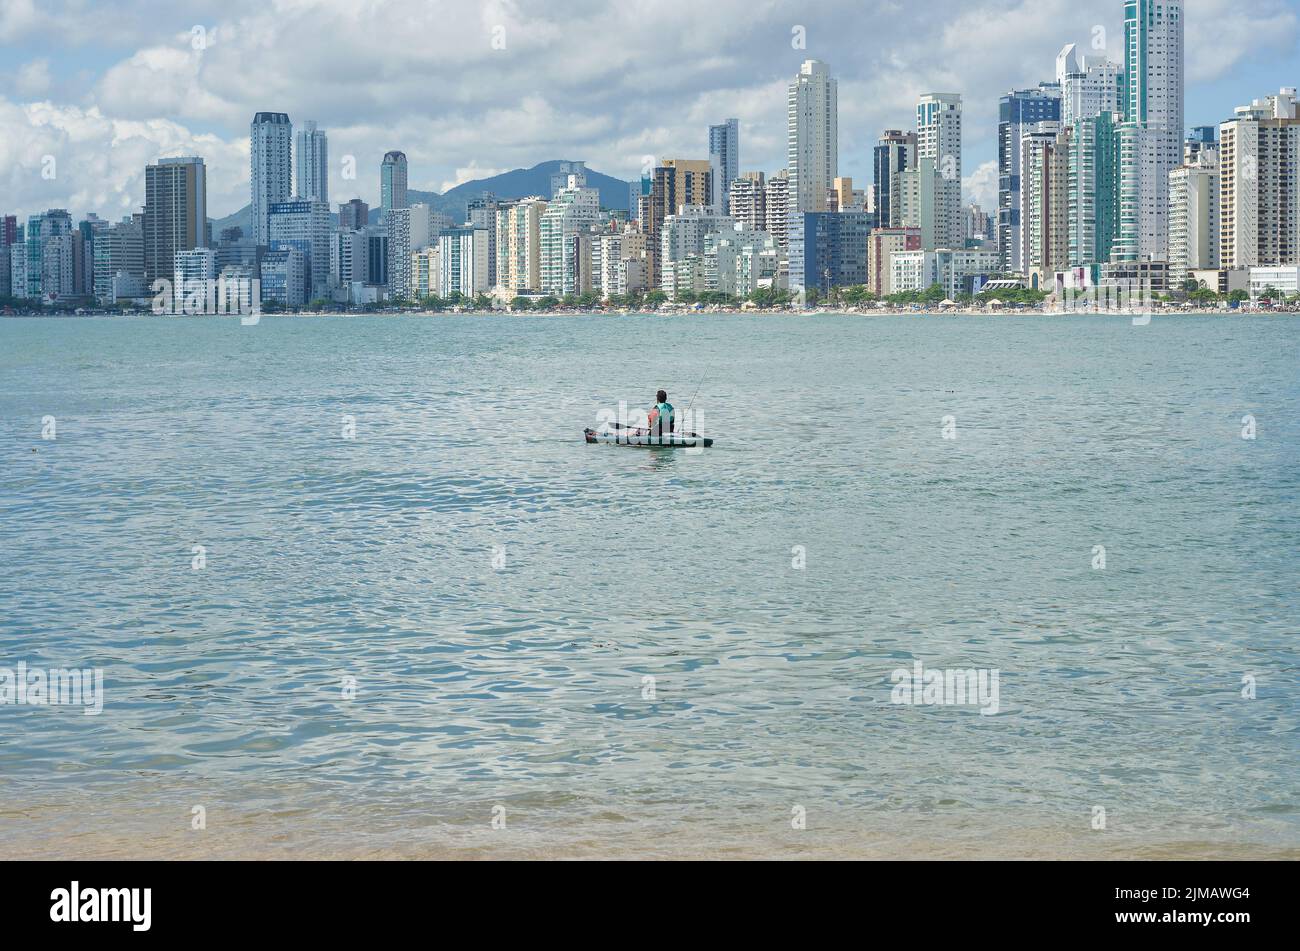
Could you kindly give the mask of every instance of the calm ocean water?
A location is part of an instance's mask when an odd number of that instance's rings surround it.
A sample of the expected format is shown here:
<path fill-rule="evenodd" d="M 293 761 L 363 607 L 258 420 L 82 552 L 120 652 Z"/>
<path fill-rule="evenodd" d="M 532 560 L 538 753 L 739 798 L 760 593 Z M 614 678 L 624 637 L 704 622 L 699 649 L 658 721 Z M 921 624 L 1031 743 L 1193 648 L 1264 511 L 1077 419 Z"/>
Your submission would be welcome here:
<path fill-rule="evenodd" d="M 1300 855 L 1297 747 L 1300 544 L 1300 319 L 1279 317 L 1087 318 L 708 317 L 344 319 L 0 319 L 0 667 L 102 667 L 106 684 L 102 715 L 49 706 L 0 706 L 0 836 L 38 855 L 1050 855 Z M 659 385 L 682 410 L 703 377 L 696 406 L 717 447 L 702 454 L 583 444 L 580 431 L 604 408 L 647 405 Z M 891 671 L 919 660 L 927 667 L 998 669 L 1000 709 L 891 704 Z M 57 439 L 42 439 L 43 417 L 54 416 Z"/>

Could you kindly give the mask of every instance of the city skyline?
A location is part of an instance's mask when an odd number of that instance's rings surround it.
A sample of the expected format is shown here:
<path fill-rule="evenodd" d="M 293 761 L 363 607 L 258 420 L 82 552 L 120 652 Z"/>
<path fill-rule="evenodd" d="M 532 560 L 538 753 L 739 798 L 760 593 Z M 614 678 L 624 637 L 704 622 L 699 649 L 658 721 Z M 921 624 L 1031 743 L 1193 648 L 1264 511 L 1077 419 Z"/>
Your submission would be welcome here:
<path fill-rule="evenodd" d="M 805 58 L 825 61 L 839 85 L 839 174 L 870 183 L 873 148 L 885 128 L 910 128 L 917 99 L 926 92 L 951 91 L 963 96 L 963 197 L 996 208 L 997 104 L 1005 92 L 1054 78 L 1055 57 L 1068 42 L 1091 54 L 1094 35 L 1103 38 L 1108 59 L 1122 60 L 1123 4 L 1115 0 L 1078 4 L 961 4 L 945 19 L 941 3 L 929 42 L 901 34 L 896 10 L 873 33 L 872 49 L 856 51 L 834 27 L 829 13 L 793 5 L 759 15 L 725 3 L 695 17 L 700 34 L 716 18 L 733 16 L 733 27 L 665 48 L 638 31 L 616 47 L 596 46 L 579 64 L 541 65 L 555 50 L 558 19 L 541 20 L 520 6 L 483 5 L 475 19 L 428 4 L 385 3 L 363 12 L 333 1 L 305 8 L 321 21 L 310 42 L 288 44 L 279 58 L 263 57 L 255 70 L 241 67 L 249 53 L 286 36 L 303 11 L 263 22 L 237 2 L 228 22 L 167 32 L 175 18 L 201 19 L 187 3 L 145 19 L 150 30 L 100 21 L 99 9 L 66 26 L 65 43 L 56 50 L 41 44 L 71 5 L 38 14 L 29 2 L 9 4 L 0 16 L 0 70 L 11 92 L 0 96 L 0 177 L 6 212 L 27 214 L 58 206 L 115 220 L 140 208 L 145 166 L 161 157 L 200 155 L 208 165 L 208 215 L 218 220 L 249 204 L 248 122 L 257 111 L 287 112 L 296 131 L 312 120 L 330 137 L 330 203 L 355 197 L 379 207 L 378 162 L 394 148 L 408 154 L 411 190 L 444 190 L 461 182 L 558 158 L 584 159 L 590 168 L 630 180 L 639 177 L 646 156 L 708 157 L 708 127 L 734 115 L 740 120 L 740 171 L 774 172 L 786 166 L 786 86 Z M 1215 124 L 1231 117 L 1233 106 L 1295 83 L 1291 63 L 1253 52 L 1294 53 L 1297 15 L 1286 4 L 1265 0 L 1239 4 L 1188 2 L 1186 125 Z M 364 31 L 406 18 L 415 26 L 432 11 L 442 17 L 444 42 L 481 36 L 483 46 L 415 64 L 406 53 L 392 55 L 395 78 L 359 79 L 375 39 Z M 331 49 L 327 25 L 349 16 L 356 63 L 339 65 L 325 81 L 304 52 Z M 970 34 L 980 16 L 980 31 L 1018 36 L 1014 55 L 990 58 Z M 583 32 L 611 25 L 617 13 L 574 2 Z M 450 88 L 416 97 L 403 92 L 410 80 L 441 75 Z M 548 85 L 512 80 L 526 61 L 547 72 Z M 612 70 L 621 96 L 590 88 Z M 479 93 L 457 86 L 465 69 L 477 75 Z M 591 91 L 565 99 L 565 113 L 555 106 L 576 84 Z M 644 70 L 669 58 L 673 69 L 651 76 Z M 656 22 L 669 20 L 668 5 L 643 15 Z M 156 5 L 120 3 L 110 9 L 160 10 Z M 43 178 L 44 157 L 56 158 L 56 174 Z M 840 14 L 862 21 L 874 11 L 857 8 Z M 343 178 L 343 162 L 355 159 L 355 179 Z M 103 30 L 91 47 L 91 27 Z"/>

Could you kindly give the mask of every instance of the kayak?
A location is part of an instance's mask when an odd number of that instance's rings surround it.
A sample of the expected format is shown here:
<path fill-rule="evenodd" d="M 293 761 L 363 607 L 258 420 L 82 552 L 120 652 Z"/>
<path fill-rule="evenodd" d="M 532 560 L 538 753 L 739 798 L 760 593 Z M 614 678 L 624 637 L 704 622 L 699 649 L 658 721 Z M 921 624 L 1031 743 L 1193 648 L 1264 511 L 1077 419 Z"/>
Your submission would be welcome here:
<path fill-rule="evenodd" d="M 652 435 L 641 429 L 624 430 L 617 432 L 600 432 L 587 428 L 584 432 L 585 442 L 592 443 L 653 447 L 680 448 L 711 447 L 715 441 L 711 438 L 701 437 L 694 433 L 675 433 L 663 435 Z"/>

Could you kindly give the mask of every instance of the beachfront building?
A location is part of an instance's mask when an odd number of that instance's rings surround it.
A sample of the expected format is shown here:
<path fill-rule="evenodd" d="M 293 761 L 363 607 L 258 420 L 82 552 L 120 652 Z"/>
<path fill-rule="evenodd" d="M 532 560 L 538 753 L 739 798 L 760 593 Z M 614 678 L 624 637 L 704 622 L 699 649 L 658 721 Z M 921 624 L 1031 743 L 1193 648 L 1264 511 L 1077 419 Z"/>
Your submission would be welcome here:
<path fill-rule="evenodd" d="M 921 249 L 893 253 L 890 258 L 891 282 L 890 293 L 923 292 L 938 284 L 949 299 L 954 299 L 960 294 L 978 292 L 985 282 L 1000 271 L 1001 261 L 998 251 L 979 249 L 941 249 L 933 251 Z"/>
<path fill-rule="evenodd" d="M 431 296 L 441 296 L 441 272 L 439 247 L 437 245 L 411 251 L 411 269 L 410 284 L 412 296 L 418 299 Z"/>
<path fill-rule="evenodd" d="M 771 236 L 765 232 L 749 229 L 738 223 L 734 229 L 710 234 L 706 239 L 703 260 L 705 290 L 728 294 L 738 298 L 745 298 L 758 289 L 772 286 L 777 277 L 780 255 Z"/>
<path fill-rule="evenodd" d="M 805 213 L 794 216 L 790 223 L 788 261 L 788 288 L 796 293 L 812 290 L 825 297 L 833 287 L 866 285 L 868 276 L 868 249 L 869 237 L 875 225 L 875 214 L 863 211 Z"/>
<path fill-rule="evenodd" d="M 519 294 L 539 291 L 542 285 L 540 223 L 549 203 L 538 195 L 514 201 L 502 202 L 496 212 L 497 287 L 499 296 L 507 300 Z"/>
<path fill-rule="evenodd" d="M 308 300 L 327 297 L 329 289 L 330 251 L 330 216 L 328 203 L 321 201 L 295 198 L 271 205 L 268 220 L 269 247 L 274 250 L 294 248 L 302 252 L 307 279 L 303 291 Z"/>
<path fill-rule="evenodd" d="M 784 253 L 788 248 L 788 225 L 791 207 L 790 181 L 787 170 L 784 169 L 768 178 L 764 186 L 764 203 L 765 225 L 762 229 L 771 234 L 779 249 Z"/>
<path fill-rule="evenodd" d="M 1033 129 L 1043 122 L 1058 122 L 1061 118 L 1061 91 L 1058 83 L 1041 83 L 1037 88 L 1013 91 L 1001 97 L 999 104 L 998 147 L 999 184 L 998 201 L 998 245 L 1003 257 L 1003 270 L 1010 273 L 1022 274 L 1021 199 L 1021 139 L 1024 131 Z M 891 220 L 891 225 L 902 223 Z"/>
<path fill-rule="evenodd" d="M 1290 264 L 1250 267 L 1248 291 L 1252 298 L 1270 297 L 1275 301 L 1283 297 L 1290 298 L 1300 294 L 1300 265 Z"/>
<path fill-rule="evenodd" d="M 346 291 L 354 283 L 368 284 L 369 279 L 366 231 L 360 229 L 350 230 L 338 228 L 330 236 L 330 286 L 342 294 L 341 299 L 346 301 Z"/>
<path fill-rule="evenodd" d="M 488 276 L 488 237 L 486 229 L 459 227 L 450 229 L 438 237 L 440 275 L 438 286 L 442 297 L 458 294 L 468 299 L 489 291 Z"/>
<path fill-rule="evenodd" d="M 1068 132 L 1067 256 L 1070 267 L 1089 267 L 1092 281 L 1099 276 L 1099 264 L 1109 260 L 1118 220 L 1118 186 L 1119 141 L 1117 132 L 1118 114 L 1104 112 L 1093 117 L 1076 119 Z"/>
<path fill-rule="evenodd" d="M 787 167 L 790 183 L 791 212 L 822 212 L 826 210 L 826 197 L 834 178 L 838 175 L 838 82 L 831 76 L 826 63 L 811 59 L 803 62 L 798 74 L 789 85 L 787 107 Z"/>
<path fill-rule="evenodd" d="M 760 171 L 752 171 L 743 174 L 730 183 L 727 213 L 737 221 L 754 230 L 766 230 L 765 175 Z"/>
<path fill-rule="evenodd" d="M 709 207 L 712 199 L 712 171 L 709 160 L 666 159 L 652 170 L 648 184 L 649 193 L 642 210 L 641 227 L 646 234 L 652 284 L 657 283 L 663 225 L 668 217 L 679 213 L 687 205 Z"/>
<path fill-rule="evenodd" d="M 1055 274 L 1068 266 L 1068 133 L 1063 133 L 1056 122 L 1044 122 L 1021 135 L 1021 242 L 1021 271 L 1031 288 L 1044 288 L 1055 282 Z"/>
<path fill-rule="evenodd" d="M 260 299 L 263 304 L 271 303 L 286 308 L 302 307 L 306 302 L 305 290 L 308 278 L 305 255 L 296 246 L 277 250 L 270 250 L 263 255 L 260 274 Z"/>
<path fill-rule="evenodd" d="M 172 280 L 176 252 L 207 246 L 206 168 L 202 157 L 178 157 L 161 159 L 145 168 L 145 198 L 143 228 L 145 278 L 150 282 L 160 278 Z"/>
<path fill-rule="evenodd" d="M 410 275 L 409 262 L 410 250 L 410 212 L 408 207 L 390 207 L 385 210 L 385 227 L 387 239 L 387 291 L 390 298 L 396 300 L 405 300 L 411 295 L 409 281 Z"/>
<path fill-rule="evenodd" d="M 1220 221 L 1220 251 L 1222 267 L 1239 268 L 1300 263 L 1300 120 L 1297 116 L 1296 89 L 1284 88 L 1276 95 L 1257 100 L 1250 105 L 1237 107 L 1234 118 L 1221 124 L 1218 156 L 1221 210 Z"/>
<path fill-rule="evenodd" d="M 916 165 L 916 133 L 899 130 L 885 130 L 873 151 L 874 199 L 875 210 L 882 228 L 902 227 L 901 210 L 893 199 L 898 187 L 898 175 Z"/>
<path fill-rule="evenodd" d="M 933 249 L 938 242 L 937 232 L 939 191 L 940 183 L 935 161 L 929 157 L 916 159 L 915 164 L 894 176 L 891 200 L 892 204 L 891 219 L 898 222 L 897 227 L 917 229 L 921 236 L 922 246 Z"/>
<path fill-rule="evenodd" d="M 953 93 L 932 93 L 922 96 L 917 106 L 917 154 L 918 164 L 927 159 L 932 161 L 936 176 L 933 216 L 933 247 L 953 248 L 962 246 L 962 104 L 960 95 Z"/>
<path fill-rule="evenodd" d="M 121 222 L 111 225 L 97 236 L 93 249 L 94 261 L 93 294 L 102 304 L 115 302 L 113 283 L 115 277 L 121 274 L 130 275 L 144 281 L 144 258 L 143 213 L 126 216 Z"/>
<path fill-rule="evenodd" d="M 697 274 L 684 267 L 669 271 L 667 265 L 701 257 L 705 249 L 705 240 L 708 235 L 725 230 L 734 230 L 735 219 L 717 213 L 709 205 L 684 205 L 677 214 L 670 215 L 664 220 L 660 242 L 660 260 L 664 268 L 660 285 L 661 289 L 674 296 L 682 290 L 705 290 L 702 270 Z M 689 281 L 683 277 L 690 273 Z"/>
<path fill-rule="evenodd" d="M 646 236 L 628 225 L 622 232 L 603 233 L 594 237 L 592 254 L 593 262 L 592 290 L 605 299 L 615 296 L 625 296 L 631 292 L 647 290 L 644 281 L 647 255 Z"/>
<path fill-rule="evenodd" d="M 292 192 L 292 127 L 287 113 L 257 112 L 250 126 L 250 171 L 252 239 L 255 244 L 269 246 L 269 218 L 271 206 L 289 198 Z"/>
<path fill-rule="evenodd" d="M 880 227 L 872 230 L 868 239 L 866 285 L 869 291 L 879 297 L 884 297 L 893 293 L 891 256 L 896 252 L 920 250 L 922 246 L 920 229 L 904 227 Z"/>
<path fill-rule="evenodd" d="M 599 194 L 597 189 L 585 187 L 576 176 L 570 175 L 566 184 L 557 191 L 539 220 L 541 289 L 544 293 L 559 296 L 582 293 L 583 274 L 586 274 L 586 290 L 590 291 L 590 235 L 599 218 Z M 586 234 L 586 241 L 572 239 L 575 234 Z M 585 261 L 581 258 L 584 245 L 588 249 Z"/>
<path fill-rule="evenodd" d="M 1169 173 L 1182 164 L 1184 125 L 1184 25 L 1182 0 L 1125 0 L 1125 64 L 1123 86 L 1123 122 L 1119 128 L 1120 150 L 1119 216 L 1112 256 L 1115 261 L 1168 261 Z"/>
<path fill-rule="evenodd" d="M 1183 284 L 1192 270 L 1218 269 L 1220 232 L 1219 217 L 1219 175 L 1216 150 L 1199 151 L 1195 162 L 1176 169 L 1170 173 L 1169 198 L 1169 279 L 1175 289 Z"/>

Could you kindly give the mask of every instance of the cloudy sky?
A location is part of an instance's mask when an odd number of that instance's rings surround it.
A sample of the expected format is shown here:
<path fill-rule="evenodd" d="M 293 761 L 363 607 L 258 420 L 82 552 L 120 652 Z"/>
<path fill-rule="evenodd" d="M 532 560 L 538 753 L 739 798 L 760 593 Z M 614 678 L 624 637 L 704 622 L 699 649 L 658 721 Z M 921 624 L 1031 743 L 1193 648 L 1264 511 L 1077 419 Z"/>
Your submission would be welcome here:
<path fill-rule="evenodd" d="M 884 127 L 912 128 L 918 93 L 960 91 L 965 103 L 964 171 L 968 194 L 988 206 L 993 203 L 997 97 L 1007 90 L 1053 78 L 1055 54 L 1069 41 L 1086 48 L 1100 35 L 1112 59 L 1121 60 L 1123 0 L 707 0 L 54 0 L 0 0 L 0 213 L 28 214 L 55 206 L 117 219 L 143 203 L 143 166 L 159 157 L 199 153 L 208 161 L 210 215 L 221 217 L 248 203 L 248 123 L 256 110 L 286 111 L 294 122 L 313 118 L 330 133 L 332 202 L 355 196 L 377 204 L 379 159 L 388 148 L 408 153 L 411 187 L 440 191 L 466 180 L 551 159 L 584 159 L 595 169 L 627 179 L 638 177 L 646 157 L 705 157 L 708 125 L 734 115 L 741 123 L 741 168 L 774 171 L 784 165 L 786 86 L 803 58 L 823 59 L 839 79 L 840 171 L 865 184 L 871 179 L 870 148 Z M 1220 122 L 1236 105 L 1300 81 L 1298 0 L 1186 0 L 1188 126 Z M 346 157 L 355 159 L 356 178 L 344 180 Z M 806 36 L 806 49 L 794 49 L 796 27 Z"/>

